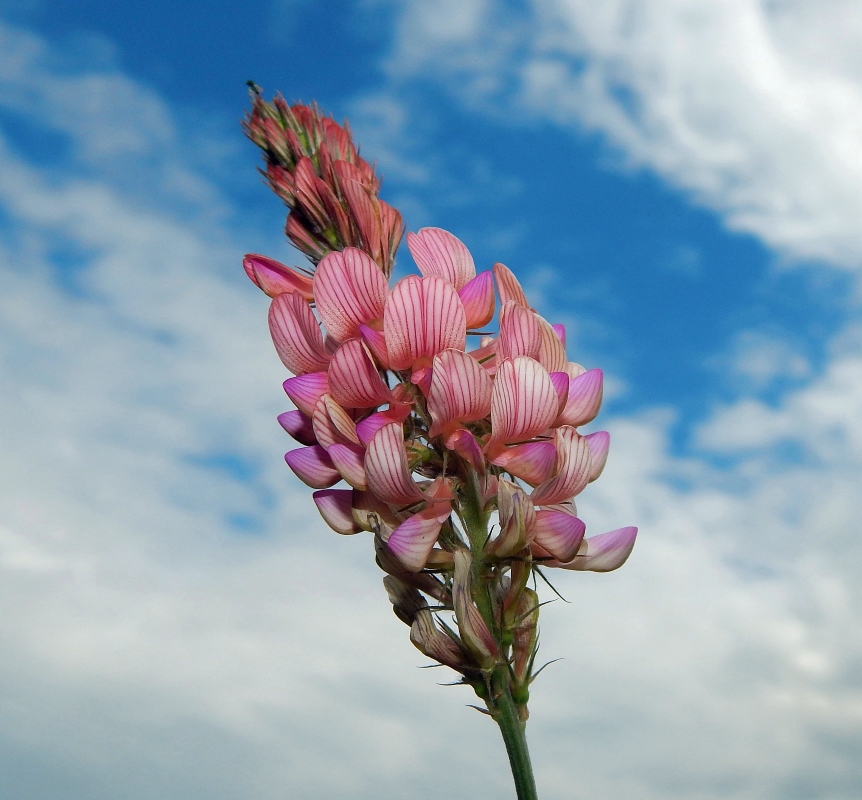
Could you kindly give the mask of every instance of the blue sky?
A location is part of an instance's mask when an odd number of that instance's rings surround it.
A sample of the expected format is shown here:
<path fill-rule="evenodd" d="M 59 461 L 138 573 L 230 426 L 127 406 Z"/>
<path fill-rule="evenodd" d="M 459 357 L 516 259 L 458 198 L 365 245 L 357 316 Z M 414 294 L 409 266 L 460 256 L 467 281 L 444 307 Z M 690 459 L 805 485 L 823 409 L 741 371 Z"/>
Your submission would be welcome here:
<path fill-rule="evenodd" d="M 547 607 L 543 653 L 565 660 L 542 676 L 530 729 L 543 798 L 852 798 L 859 785 L 862 660 L 858 477 L 862 460 L 862 345 L 857 274 L 862 263 L 862 15 L 854 2 L 608 2 L 599 9 L 583 0 L 380 2 L 125 5 L 35 1 L 0 4 L 0 552 L 0 794 L 16 798 L 428 797 L 431 784 L 454 796 L 499 797 L 509 790 L 495 731 L 463 706 L 470 699 L 436 685 L 388 609 L 367 541 L 328 533 L 281 459 L 288 443 L 273 420 L 287 405 L 265 324 L 266 302 L 246 280 L 239 263 L 248 250 L 294 259 L 281 234 L 284 209 L 258 179 L 256 149 L 240 135 L 246 79 L 349 118 L 365 155 L 379 162 L 386 198 L 403 211 L 409 227 L 441 225 L 465 240 L 481 267 L 499 259 L 518 272 L 538 308 L 570 329 L 569 356 L 606 370 L 609 394 L 599 422 L 614 434 L 609 470 L 584 496 L 581 511 L 592 531 L 638 523 L 642 532 L 632 562 L 612 576 L 575 576 L 561 587 L 574 605 Z"/>

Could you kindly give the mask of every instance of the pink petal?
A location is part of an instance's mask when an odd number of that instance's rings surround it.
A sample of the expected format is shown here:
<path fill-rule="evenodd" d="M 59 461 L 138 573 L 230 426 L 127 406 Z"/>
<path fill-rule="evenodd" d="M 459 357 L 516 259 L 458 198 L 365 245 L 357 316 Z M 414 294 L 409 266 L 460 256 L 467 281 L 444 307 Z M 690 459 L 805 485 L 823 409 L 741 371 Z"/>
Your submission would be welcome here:
<path fill-rule="evenodd" d="M 498 293 L 500 298 L 501 305 L 509 301 L 514 301 L 520 306 L 526 308 L 530 307 L 522 288 L 519 282 L 510 269 L 501 263 L 497 263 L 492 266 L 496 280 Z"/>
<path fill-rule="evenodd" d="M 322 259 L 314 275 L 313 285 L 317 311 L 330 334 L 341 341 L 359 336 L 359 326 L 382 316 L 387 289 L 386 277 L 377 264 L 365 252 L 349 246 L 342 251 L 332 252 Z"/>
<path fill-rule="evenodd" d="M 558 425 L 569 425 L 576 427 L 586 424 L 594 419 L 598 413 L 602 401 L 603 385 L 603 372 L 599 369 L 592 369 L 570 379 L 567 402 L 556 423 Z"/>
<path fill-rule="evenodd" d="M 536 359 L 551 373 L 564 371 L 568 362 L 564 345 L 551 325 L 537 314 L 537 318 L 541 333 L 541 342 Z"/>
<path fill-rule="evenodd" d="M 580 376 L 586 372 L 586 368 L 579 364 L 574 362 L 567 362 L 565 369 L 566 373 L 568 374 L 570 379 Z"/>
<path fill-rule="evenodd" d="M 579 518 L 560 511 L 541 510 L 536 513 L 535 543 L 539 545 L 552 556 L 561 562 L 571 561 L 576 555 L 584 537 L 585 525 Z"/>
<path fill-rule="evenodd" d="M 558 411 L 561 412 L 565 407 L 568 397 L 569 383 L 570 379 L 566 372 L 551 372 L 549 376 L 553 384 L 558 397 Z"/>
<path fill-rule="evenodd" d="M 363 186 L 360 182 L 349 180 L 342 180 L 341 185 L 351 216 L 359 229 L 362 241 L 366 249 L 375 260 L 380 259 L 382 254 L 382 233 L 379 215 L 375 205 L 375 200 Z"/>
<path fill-rule="evenodd" d="M 468 330 L 480 328 L 488 324 L 493 317 L 495 309 L 495 299 L 492 272 L 486 270 L 481 273 L 464 285 L 458 292 L 464 306 L 466 318 L 466 326 Z"/>
<path fill-rule="evenodd" d="M 382 368 L 388 367 L 388 355 L 386 349 L 386 345 L 385 338 L 382 331 L 375 330 L 363 324 L 360 327 L 360 335 L 371 353 Z"/>
<path fill-rule="evenodd" d="M 557 457 L 556 448 L 552 442 L 544 441 L 540 442 L 529 442 L 506 449 L 502 453 L 491 459 L 491 463 L 504 469 L 511 474 L 534 486 L 548 479 L 553 473 Z"/>
<path fill-rule="evenodd" d="M 291 378 L 284 381 L 283 388 L 290 399 L 300 411 L 310 418 L 319 399 L 323 394 L 329 391 L 327 372 L 317 372 Z"/>
<path fill-rule="evenodd" d="M 437 436 L 445 426 L 454 421 L 464 422 L 478 420 L 487 416 L 490 410 L 492 389 L 492 381 L 487 373 L 474 358 L 461 350 L 448 349 L 441 352 L 434 358 L 432 379 L 428 395 L 428 408 L 433 420 L 430 436 Z"/>
<path fill-rule="evenodd" d="M 301 444 L 309 446 L 317 443 L 311 420 L 306 415 L 299 411 L 285 412 L 278 416 L 278 421 L 285 431 Z"/>
<path fill-rule="evenodd" d="M 384 502 L 397 505 L 405 505 L 421 500 L 423 496 L 418 487 L 411 477 L 404 444 L 403 427 L 397 423 L 390 423 L 380 428 L 369 443 L 364 463 L 369 490 Z"/>
<path fill-rule="evenodd" d="M 530 543 L 534 537 L 536 521 L 536 511 L 532 502 L 520 487 L 504 479 L 500 479 L 498 485 L 498 501 L 499 521 L 501 530 L 499 535 L 493 542 L 492 551 L 499 556 L 510 555 L 522 549 Z"/>
<path fill-rule="evenodd" d="M 479 473 L 483 475 L 486 469 L 485 462 L 485 457 L 479 444 L 471 432 L 463 428 L 459 428 L 445 438 L 444 443 L 447 449 L 452 450 L 457 453 L 469 463 Z"/>
<path fill-rule="evenodd" d="M 355 489 L 362 491 L 368 490 L 364 464 L 365 448 L 359 445 L 335 443 L 326 450 L 334 466 L 342 478 Z"/>
<path fill-rule="evenodd" d="M 298 375 L 325 370 L 329 362 L 329 357 L 325 350 L 322 334 L 318 323 L 306 300 L 300 295 L 292 292 L 277 295 L 272 301 L 269 312 L 269 328 L 274 345 L 281 361 L 290 371 Z"/>
<path fill-rule="evenodd" d="M 336 443 L 346 444 L 350 443 L 359 444 L 355 423 L 341 406 L 337 404 L 329 394 L 323 394 L 317 403 L 312 416 L 312 425 L 317 442 L 325 449 Z"/>
<path fill-rule="evenodd" d="M 605 466 L 608 454 L 610 439 L 610 434 L 605 431 L 599 431 L 590 434 L 584 437 L 586 440 L 590 449 L 591 459 L 590 482 L 596 480 L 601 474 Z"/>
<path fill-rule="evenodd" d="M 353 490 L 324 489 L 313 493 L 312 497 L 324 521 L 337 533 L 347 535 L 358 533 L 361 529 L 354 522 L 352 511 Z"/>
<path fill-rule="evenodd" d="M 591 464 L 589 446 L 584 437 L 578 434 L 573 427 L 563 426 L 555 430 L 555 443 L 557 451 L 556 475 L 538 486 L 530 495 L 536 505 L 546 505 L 568 501 L 583 490 L 589 481 Z"/>
<path fill-rule="evenodd" d="M 572 561 L 559 565 L 564 568 L 575 570 L 587 570 L 597 572 L 607 572 L 615 570 L 624 564 L 633 549 L 638 528 L 634 527 L 625 527 L 586 539 L 582 544 L 578 555 Z"/>
<path fill-rule="evenodd" d="M 500 359 L 511 359 L 521 355 L 536 359 L 542 342 L 542 336 L 537 316 L 530 310 L 519 305 L 513 301 L 508 301 L 500 306 L 500 333 L 497 342 L 498 352 Z"/>
<path fill-rule="evenodd" d="M 296 292 L 306 300 L 310 301 L 314 299 L 312 288 L 312 277 L 268 257 L 256 254 L 247 254 L 243 260 L 243 267 L 251 280 L 271 298 L 283 293 Z"/>
<path fill-rule="evenodd" d="M 357 424 L 357 433 L 362 444 L 367 447 L 378 430 L 385 425 L 394 422 L 401 423 L 410 415 L 411 405 L 407 403 L 392 403 L 387 410 L 374 413 Z"/>
<path fill-rule="evenodd" d="M 548 373 L 538 362 L 528 357 L 521 356 L 511 360 L 504 361 L 498 367 L 492 393 L 491 414 L 493 440 L 506 443 L 514 443 L 529 439 L 547 429 L 557 416 L 558 397 Z"/>
<path fill-rule="evenodd" d="M 476 274 L 473 258 L 464 244 L 452 234 L 440 228 L 427 227 L 422 229 L 417 233 L 407 232 L 407 245 L 422 276 L 435 275 L 445 279 L 460 291 Z"/>
<path fill-rule="evenodd" d="M 566 343 L 566 333 L 565 326 L 561 324 L 555 324 L 551 326 L 559 339 L 565 349 Z"/>
<path fill-rule="evenodd" d="M 430 508 L 413 515 L 395 529 L 389 537 L 387 544 L 389 549 L 410 572 L 420 572 L 424 567 L 432 548 L 436 542 L 443 522 L 448 516 L 447 512 L 441 521 L 439 509 Z"/>
<path fill-rule="evenodd" d="M 414 365 L 410 377 L 410 382 L 419 387 L 423 395 L 427 395 L 430 389 L 433 373 L 432 365 L 430 361 L 429 357 L 425 356 L 417 361 Z"/>
<path fill-rule="evenodd" d="M 421 277 L 409 276 L 399 281 L 386 299 L 384 315 L 384 331 L 391 368 L 395 370 L 407 369 L 418 359 L 425 356 L 432 357 L 446 348 L 464 349 L 466 338 L 466 320 L 463 305 L 452 284 L 436 276 Z"/>
<path fill-rule="evenodd" d="M 330 363 L 328 372 L 330 391 L 333 397 L 346 408 L 374 408 L 391 399 L 391 393 L 381 377 L 367 348 L 360 339 L 349 339 L 334 354 Z"/>
<path fill-rule="evenodd" d="M 318 445 L 301 448 L 289 452 L 284 456 L 288 465 L 302 482 L 313 488 L 320 489 L 328 488 L 341 480 L 341 474 L 336 470 L 325 449 Z"/>

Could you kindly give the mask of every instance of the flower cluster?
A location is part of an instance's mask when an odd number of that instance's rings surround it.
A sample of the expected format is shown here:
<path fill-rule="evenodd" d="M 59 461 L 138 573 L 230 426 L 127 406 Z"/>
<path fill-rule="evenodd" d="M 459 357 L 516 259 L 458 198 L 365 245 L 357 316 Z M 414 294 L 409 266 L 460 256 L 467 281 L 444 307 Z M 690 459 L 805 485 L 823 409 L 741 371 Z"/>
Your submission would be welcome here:
<path fill-rule="evenodd" d="M 298 104 L 291 106 L 279 95 L 270 104 L 261 97 L 259 88 L 251 83 L 252 109 L 244 123 L 247 136 L 264 151 L 266 166 L 264 174 L 271 188 L 290 207 L 285 230 L 289 240 L 315 264 L 329 252 L 352 246 L 367 252 L 386 274 L 390 273 L 403 233 L 401 214 L 378 197 L 380 182 L 373 169 L 359 154 L 351 139 L 348 128 L 321 114 L 317 107 Z"/>
<path fill-rule="evenodd" d="M 603 431 L 582 435 L 578 429 L 595 419 L 602 401 L 603 373 L 567 360 L 564 327 L 550 324 L 531 308 L 515 275 L 501 263 L 478 275 L 470 252 L 455 236 L 441 229 L 427 228 L 407 235 L 407 244 L 421 275 L 409 275 L 390 287 L 387 272 L 373 254 L 351 246 L 323 255 L 312 276 L 262 256 L 248 255 L 243 265 L 253 281 L 272 297 L 268 323 L 279 358 L 294 375 L 283 386 L 296 408 L 278 417 L 283 428 L 304 446 L 286 453 L 287 465 L 314 491 L 314 501 L 327 524 L 339 534 L 373 532 L 376 552 L 396 614 L 411 627 L 411 640 L 424 654 L 460 672 L 495 714 L 498 693 L 509 692 L 524 720 L 537 643 L 538 597 L 527 584 L 534 570 L 545 567 L 604 572 L 622 566 L 633 546 L 637 528 L 628 527 L 588 538 L 573 499 L 603 472 L 610 436 Z M 454 629 L 436 613 L 444 609 L 454 611 Z M 481 332 L 497 314 L 498 335 Z M 479 336 L 476 348 L 468 349 L 469 336 Z"/>

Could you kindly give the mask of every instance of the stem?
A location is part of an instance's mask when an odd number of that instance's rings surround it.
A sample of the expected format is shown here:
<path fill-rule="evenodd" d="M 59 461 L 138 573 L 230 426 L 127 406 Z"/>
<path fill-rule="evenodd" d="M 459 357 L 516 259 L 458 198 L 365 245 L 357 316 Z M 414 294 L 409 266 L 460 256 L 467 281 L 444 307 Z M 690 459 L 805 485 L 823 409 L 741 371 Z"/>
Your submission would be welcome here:
<path fill-rule="evenodd" d="M 507 752 L 514 781 L 518 800 L 538 800 L 538 797 L 525 734 L 525 723 L 521 721 L 509 688 L 508 677 L 504 671 L 498 688 L 499 694 L 494 701 L 494 717 L 500 728 Z"/>

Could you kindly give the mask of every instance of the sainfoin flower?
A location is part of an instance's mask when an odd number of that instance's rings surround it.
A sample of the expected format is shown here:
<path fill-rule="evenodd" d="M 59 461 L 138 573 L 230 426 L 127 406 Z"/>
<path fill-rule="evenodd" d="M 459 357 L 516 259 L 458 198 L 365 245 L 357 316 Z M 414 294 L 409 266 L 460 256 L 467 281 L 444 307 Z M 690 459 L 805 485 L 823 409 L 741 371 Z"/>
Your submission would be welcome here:
<path fill-rule="evenodd" d="M 316 269 L 311 273 L 253 254 L 243 264 L 253 282 L 272 298 L 268 323 L 277 354 L 291 374 L 283 387 L 296 408 L 279 416 L 280 425 L 301 445 L 286 454 L 288 467 L 310 488 L 321 516 L 337 534 L 372 533 L 377 562 L 386 573 L 385 586 L 397 616 L 410 626 L 410 639 L 426 656 L 459 672 L 503 729 L 508 748 L 526 748 L 523 731 L 536 654 L 539 601 L 528 585 L 533 572 L 554 569 L 606 572 L 620 568 L 632 551 L 638 529 L 629 527 L 592 535 L 577 514 L 575 498 L 602 473 L 611 441 L 608 432 L 581 432 L 598 414 L 602 400 L 603 373 L 568 360 L 563 326 L 550 324 L 533 309 L 514 273 L 502 264 L 478 273 L 469 250 L 451 233 L 434 227 L 407 234 L 407 245 L 419 272 L 390 285 L 390 275 L 401 224 L 375 196 L 380 184 L 340 128 L 306 107 L 264 104 L 258 97 L 248 124 L 249 135 L 267 152 L 269 180 L 304 227 L 287 226 L 294 243 L 301 240 Z M 532 775 L 520 779 L 512 761 L 519 798 L 535 797 Z M 439 615 L 447 608 L 455 617 L 450 626 Z M 496 335 L 482 330 L 496 318 Z"/>

